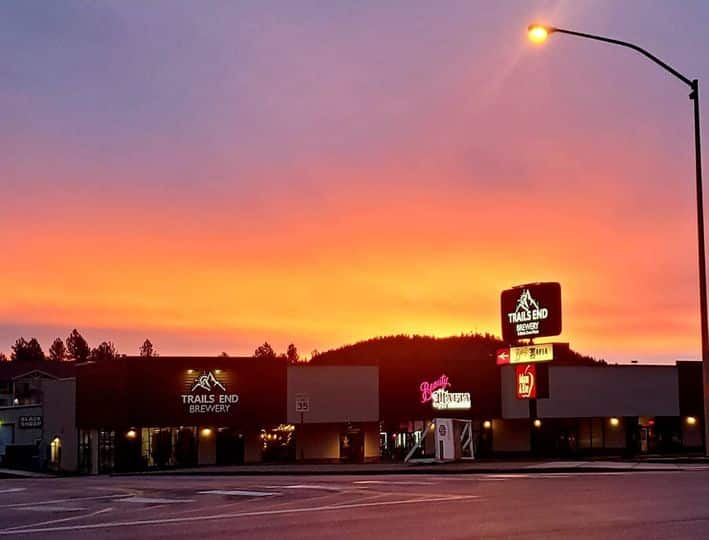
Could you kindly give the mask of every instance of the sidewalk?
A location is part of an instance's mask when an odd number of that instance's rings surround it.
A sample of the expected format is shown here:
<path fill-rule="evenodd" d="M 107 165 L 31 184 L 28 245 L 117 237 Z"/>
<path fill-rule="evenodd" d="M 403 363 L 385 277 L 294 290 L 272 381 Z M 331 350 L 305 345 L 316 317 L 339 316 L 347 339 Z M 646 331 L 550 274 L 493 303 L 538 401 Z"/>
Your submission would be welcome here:
<path fill-rule="evenodd" d="M 14 469 L 0 468 L 0 478 L 48 478 L 55 477 L 55 475 L 37 472 L 21 470 Z"/>
<path fill-rule="evenodd" d="M 283 464 L 261 465 L 207 466 L 181 469 L 159 470 L 134 473 L 115 473 L 116 476 L 132 475 L 207 476 L 296 475 L 361 475 L 436 474 L 532 474 L 555 473 L 630 472 L 709 471 L 709 461 L 694 463 L 662 463 L 641 461 L 476 461 L 471 462 L 413 464 L 395 463 L 351 464 Z"/>

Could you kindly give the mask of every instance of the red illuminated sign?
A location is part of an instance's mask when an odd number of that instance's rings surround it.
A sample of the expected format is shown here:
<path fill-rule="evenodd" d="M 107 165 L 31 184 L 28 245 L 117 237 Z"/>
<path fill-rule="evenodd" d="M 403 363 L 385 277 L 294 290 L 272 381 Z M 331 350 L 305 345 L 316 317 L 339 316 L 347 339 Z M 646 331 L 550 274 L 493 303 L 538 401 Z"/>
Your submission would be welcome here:
<path fill-rule="evenodd" d="M 527 364 L 525 365 L 517 365 L 515 368 L 515 379 L 516 395 L 517 399 L 537 399 L 536 368 L 534 364 Z"/>

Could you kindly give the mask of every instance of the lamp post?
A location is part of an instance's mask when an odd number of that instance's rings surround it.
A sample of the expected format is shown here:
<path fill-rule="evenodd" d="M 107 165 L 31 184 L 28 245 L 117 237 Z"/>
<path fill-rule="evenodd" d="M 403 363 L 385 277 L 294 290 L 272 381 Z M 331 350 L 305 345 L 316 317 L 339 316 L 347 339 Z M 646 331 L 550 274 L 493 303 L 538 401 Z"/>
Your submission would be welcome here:
<path fill-rule="evenodd" d="M 696 181 L 697 225 L 698 241 L 699 287 L 701 325 L 701 344 L 703 373 L 704 441 L 705 454 L 709 457 L 709 332 L 707 306 L 706 264 L 705 255 L 702 178 L 699 97 L 699 81 L 695 79 L 689 79 L 655 56 L 635 44 L 601 36 L 573 31 L 540 24 L 533 24 L 528 27 L 528 34 L 530 39 L 538 44 L 545 41 L 550 34 L 557 33 L 595 40 L 625 47 L 635 50 L 661 67 L 689 86 L 690 90 L 689 98 L 694 102 L 694 130 Z"/>

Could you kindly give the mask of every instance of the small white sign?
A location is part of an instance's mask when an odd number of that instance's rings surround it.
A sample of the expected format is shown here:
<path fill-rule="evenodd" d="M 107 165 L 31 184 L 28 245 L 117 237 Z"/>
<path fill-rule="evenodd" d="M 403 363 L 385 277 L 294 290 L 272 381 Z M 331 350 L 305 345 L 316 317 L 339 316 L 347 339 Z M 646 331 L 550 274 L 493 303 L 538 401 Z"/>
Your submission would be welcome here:
<path fill-rule="evenodd" d="M 310 412 L 310 396 L 307 394 L 296 394 L 295 405 L 295 409 L 297 413 L 301 413 Z"/>
<path fill-rule="evenodd" d="M 439 389 L 432 394 L 433 402 L 433 408 L 439 410 L 447 410 L 451 409 L 466 410 L 471 408 L 471 397 L 470 393 L 449 392 L 444 389 Z"/>
<path fill-rule="evenodd" d="M 553 348 L 553 344 L 538 344 L 534 345 L 513 347 L 510 348 L 510 363 L 514 364 L 540 362 L 552 361 L 554 359 Z"/>

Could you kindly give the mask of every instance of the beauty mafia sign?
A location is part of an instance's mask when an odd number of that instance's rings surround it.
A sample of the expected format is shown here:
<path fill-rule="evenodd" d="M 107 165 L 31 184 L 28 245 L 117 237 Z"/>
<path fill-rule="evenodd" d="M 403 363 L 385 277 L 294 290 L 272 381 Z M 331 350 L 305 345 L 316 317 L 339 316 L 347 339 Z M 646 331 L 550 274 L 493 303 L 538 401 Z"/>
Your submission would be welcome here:
<path fill-rule="evenodd" d="M 561 333 L 561 288 L 559 283 L 552 282 L 523 285 L 506 290 L 501 293 L 501 316 L 503 340 L 508 343 L 514 343 L 520 339 L 533 338 L 557 335 Z"/>
<path fill-rule="evenodd" d="M 447 389 L 451 386 L 448 376 L 444 374 L 435 381 L 431 382 L 424 381 L 420 384 L 419 388 L 421 392 L 421 403 L 432 402 L 433 409 L 442 410 L 463 410 L 471 408 L 471 397 L 469 392 L 449 392 Z"/>
<path fill-rule="evenodd" d="M 238 403 L 239 399 L 239 394 L 227 393 L 226 384 L 218 379 L 215 375 L 213 371 L 206 371 L 196 378 L 190 387 L 190 392 L 180 396 L 183 404 L 189 414 L 204 414 L 211 413 L 224 414 L 228 413 L 232 405 Z"/>

